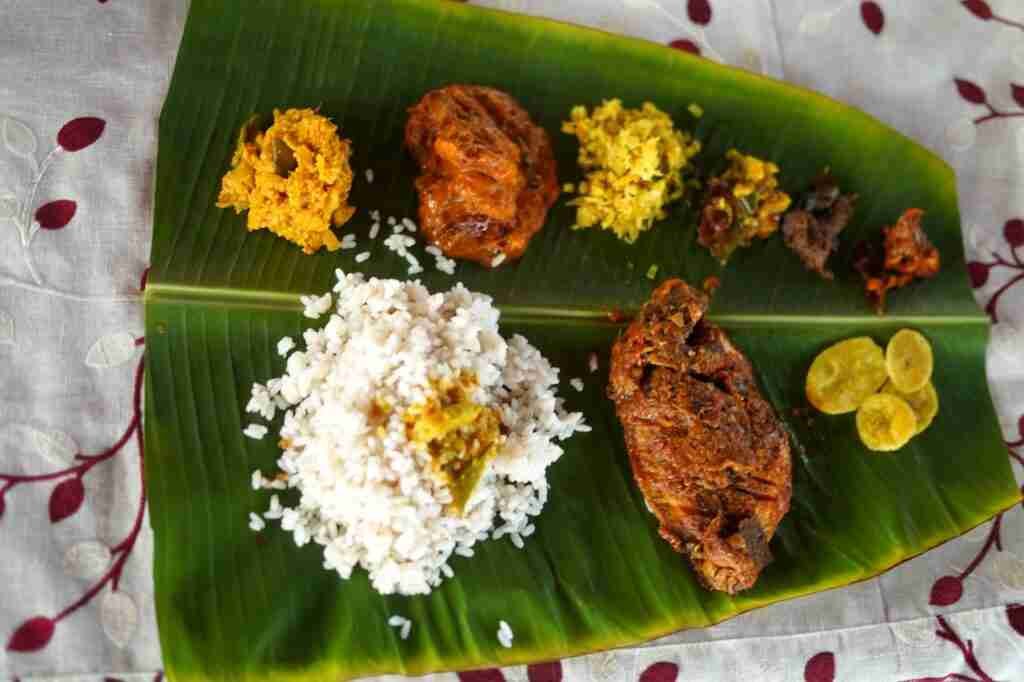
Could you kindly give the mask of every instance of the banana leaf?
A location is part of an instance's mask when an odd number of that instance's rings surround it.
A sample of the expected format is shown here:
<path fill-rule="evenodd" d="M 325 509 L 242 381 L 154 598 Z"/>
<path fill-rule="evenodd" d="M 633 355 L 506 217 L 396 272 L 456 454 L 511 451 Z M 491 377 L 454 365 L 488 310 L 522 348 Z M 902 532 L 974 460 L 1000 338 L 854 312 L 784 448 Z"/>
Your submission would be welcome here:
<path fill-rule="evenodd" d="M 754 608 L 866 579 L 974 527 L 1019 500 L 988 393 L 983 362 L 988 327 L 968 288 L 953 172 L 931 152 L 855 110 L 818 95 L 659 46 L 562 24 L 453 3 L 414 0 L 193 0 L 160 126 L 151 274 L 145 295 L 148 357 L 146 438 L 158 623 L 168 676 L 176 681 L 342 679 L 387 672 L 416 673 L 532 662 L 636 643 L 679 629 L 706 626 Z M 297 294 L 328 291 L 336 268 L 404 278 L 405 264 L 368 236 L 370 209 L 397 216 L 416 216 L 415 166 L 401 146 L 406 110 L 428 89 L 455 82 L 483 83 L 511 92 L 552 135 L 562 181 L 577 181 L 576 142 L 557 130 L 572 106 L 617 96 L 633 106 L 650 99 L 703 140 L 699 172 L 711 173 L 731 146 L 779 163 L 783 187 L 797 193 L 827 164 L 844 190 L 860 194 L 859 209 L 833 262 L 837 280 L 828 283 L 807 272 L 778 236 L 737 253 L 724 268 L 695 243 L 695 212 L 683 204 L 631 246 L 597 231 L 572 231 L 573 209 L 560 200 L 520 263 L 491 270 L 461 262 L 456 279 L 493 297 L 502 310 L 503 333 L 523 333 L 570 377 L 586 379 L 582 394 L 561 387 L 570 408 L 583 410 L 594 430 L 568 440 L 564 457 L 550 469 L 552 495 L 523 551 L 502 540 L 482 543 L 472 559 L 452 557 L 456 575 L 427 597 L 380 596 L 359 571 L 348 582 L 323 569 L 319 547 L 296 548 L 286 532 L 250 533 L 246 515 L 266 508 L 266 494 L 249 489 L 251 470 L 272 471 L 278 452 L 273 438 L 255 441 L 242 437 L 249 386 L 283 371 L 274 343 L 305 328 Z M 656 284 L 645 276 L 653 264 L 661 277 L 722 278 L 711 313 L 756 365 L 762 387 L 792 436 L 794 462 L 794 501 L 771 546 L 775 557 L 754 588 L 733 597 L 701 589 L 685 562 L 663 542 L 632 478 L 619 424 L 604 393 L 609 348 L 619 330 L 606 313 L 636 310 Z M 213 205 L 240 126 L 254 113 L 310 105 L 334 119 L 354 145 L 354 169 L 372 168 L 377 179 L 354 186 L 356 250 L 309 255 L 266 232 L 246 233 L 243 218 Z M 896 454 L 871 454 L 859 443 L 852 416 L 801 418 L 804 374 L 816 353 L 837 340 L 866 333 L 881 343 L 906 325 L 921 330 L 934 345 L 941 410 L 931 427 Z M 873 236 L 910 206 L 926 209 L 925 227 L 943 256 L 938 277 L 893 294 L 885 318 L 869 309 L 851 265 L 853 243 Z M 386 620 L 396 612 L 414 621 L 411 637 L 403 642 Z M 434 291 L 450 288 L 454 278 L 429 270 L 421 277 Z M 511 649 L 497 644 L 498 620 L 508 621 L 516 634 Z M 591 375 L 586 368 L 589 351 L 598 352 L 601 370 Z M 686 112 L 692 102 L 706 111 L 697 121 Z M 373 258 L 357 265 L 352 255 L 366 248 Z"/>

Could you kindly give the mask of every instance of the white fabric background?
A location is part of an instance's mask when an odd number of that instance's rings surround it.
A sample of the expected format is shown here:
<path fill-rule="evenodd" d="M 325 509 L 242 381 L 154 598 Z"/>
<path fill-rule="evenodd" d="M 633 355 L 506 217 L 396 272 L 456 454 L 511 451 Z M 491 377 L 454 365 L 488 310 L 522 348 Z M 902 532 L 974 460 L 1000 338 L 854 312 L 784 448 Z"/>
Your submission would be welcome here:
<path fill-rule="evenodd" d="M 148 259 L 156 125 L 187 7 L 185 0 L 0 0 L 0 125 L 13 118 L 11 139 L 29 129 L 38 141 L 37 160 L 50 153 L 62 124 L 83 115 L 107 121 L 101 140 L 77 153 L 59 153 L 39 187 L 36 206 L 59 197 L 77 201 L 77 213 L 65 229 L 39 232 L 29 248 L 44 285 L 34 285 L 14 222 L 0 217 L 0 474 L 35 474 L 66 467 L 75 451 L 98 453 L 115 441 L 131 419 L 132 372 L 141 352 L 127 341 L 143 333 L 138 284 Z M 994 20 L 982 21 L 955 0 L 916 2 L 878 0 L 886 19 L 878 36 L 865 28 L 858 0 L 711 0 L 713 20 L 704 28 L 687 18 L 686 0 L 481 0 L 479 4 L 549 16 L 661 42 L 689 38 L 709 57 L 810 87 L 862 108 L 935 150 L 956 168 L 969 257 L 990 261 L 992 251 L 1011 256 L 1002 232 L 1005 221 L 1024 214 L 1024 199 L 1018 198 L 1024 149 L 1024 118 L 1001 118 L 976 126 L 971 120 L 987 112 L 959 95 L 952 79 L 964 78 L 984 88 L 993 107 L 1018 111 L 1009 83 L 1024 79 L 1024 30 Z M 1024 513 L 1018 507 L 1002 518 L 1002 552 L 993 547 L 966 580 L 960 601 L 945 607 L 929 605 L 930 588 L 938 577 L 962 572 L 982 548 L 991 524 L 871 581 L 765 609 L 705 630 L 684 632 L 636 649 L 603 653 L 562 662 L 565 680 L 636 680 L 651 662 L 678 663 L 680 680 L 803 680 L 811 656 L 831 651 L 838 680 L 905 680 L 919 677 L 1008 680 L 1024 678 L 1024 639 L 1008 623 L 1006 605 L 1024 600 Z M 51 525 L 46 508 L 53 483 L 21 485 L 7 494 L 0 524 L 0 644 L 28 617 L 55 614 L 90 587 L 87 549 L 115 545 L 127 534 L 139 502 L 138 460 L 133 444 L 85 475 L 86 501 L 77 515 Z M 61 622 L 48 645 L 36 653 L 0 652 L 0 676 L 25 680 L 153 679 L 161 667 L 152 602 L 151 537 L 146 526 L 127 563 L 119 591 L 130 599 L 104 608 L 104 593 Z M 1024 411 L 1024 282 L 1003 295 L 989 353 L 990 386 L 1009 442 L 1018 438 L 1017 421 Z M 32 171 L 0 136 L 0 210 L 7 194 L 20 201 L 31 191 Z M 970 640 L 985 677 L 969 668 L 959 648 L 934 635 L 940 613 L 965 642 Z M 1024 22 L 1024 2 L 989 0 L 996 15 Z M 983 303 L 1014 272 L 997 269 L 977 294 Z M 527 679 L 524 667 L 505 670 L 506 680 Z"/>

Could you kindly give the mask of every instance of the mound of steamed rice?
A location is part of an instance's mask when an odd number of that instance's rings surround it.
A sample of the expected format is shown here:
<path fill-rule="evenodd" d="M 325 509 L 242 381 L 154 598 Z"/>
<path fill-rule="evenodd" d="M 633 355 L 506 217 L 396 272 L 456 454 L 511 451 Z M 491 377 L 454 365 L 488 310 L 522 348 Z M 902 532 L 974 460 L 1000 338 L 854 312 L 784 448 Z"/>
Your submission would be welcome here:
<path fill-rule="evenodd" d="M 581 413 L 566 413 L 555 391 L 559 372 L 522 335 L 504 339 L 498 328 L 499 313 L 488 296 L 472 293 L 460 284 L 447 292 L 432 294 L 418 282 L 371 279 L 339 271 L 334 302 L 329 295 L 304 299 L 307 316 L 315 318 L 332 311 L 325 327 L 304 332 L 305 348 L 289 352 L 285 375 L 254 386 L 247 410 L 270 420 L 282 409 L 280 473 L 270 481 L 254 471 L 254 487 L 293 488 L 300 494 L 297 507 L 282 506 L 275 494 L 263 518 L 278 519 L 300 547 L 311 541 L 323 546 L 324 566 L 346 579 L 361 565 L 379 593 L 425 594 L 454 573 L 448 562 L 453 553 L 470 558 L 476 542 L 507 536 L 518 548 L 535 529 L 530 519 L 540 513 L 549 495 L 545 469 L 563 454 L 557 442 L 587 429 Z M 498 452 L 460 515 L 446 507 L 453 499 L 446 485 L 432 473 L 428 454 L 408 441 L 401 413 L 410 406 L 425 401 L 435 382 L 469 372 L 478 378 L 471 400 L 498 409 L 505 433 Z M 393 407 L 382 426 L 371 414 L 375 400 Z M 288 354 L 293 343 L 283 340 L 278 349 Z"/>

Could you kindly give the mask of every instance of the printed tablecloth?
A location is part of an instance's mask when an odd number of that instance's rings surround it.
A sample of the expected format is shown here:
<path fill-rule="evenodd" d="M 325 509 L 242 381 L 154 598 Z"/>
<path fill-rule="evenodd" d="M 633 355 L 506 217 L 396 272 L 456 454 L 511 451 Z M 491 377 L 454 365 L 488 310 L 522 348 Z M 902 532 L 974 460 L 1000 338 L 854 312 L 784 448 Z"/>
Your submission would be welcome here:
<path fill-rule="evenodd" d="M 0 677 L 24 680 L 159 680 L 162 675 L 152 596 L 151 537 L 145 512 L 139 390 L 145 354 L 141 300 L 149 251 L 157 121 L 187 9 L 185 0 L 4 0 L 0 10 L 0 497 Z M 1024 463 L 1024 202 L 1024 4 L 1017 0 L 588 0 L 476 0 L 481 4 L 571 21 L 639 37 L 813 88 L 870 112 L 944 156 L 957 171 L 972 285 L 993 323 L 987 370 L 1010 456 L 1019 474 Z M 960 538 L 871 581 L 760 610 L 708 629 L 684 632 L 642 646 L 540 665 L 463 674 L 463 680 L 598 681 L 748 680 L 976 682 L 1024 679 L 1024 510 L 1014 509 Z M 454 682 L 456 674 L 431 676 Z"/>

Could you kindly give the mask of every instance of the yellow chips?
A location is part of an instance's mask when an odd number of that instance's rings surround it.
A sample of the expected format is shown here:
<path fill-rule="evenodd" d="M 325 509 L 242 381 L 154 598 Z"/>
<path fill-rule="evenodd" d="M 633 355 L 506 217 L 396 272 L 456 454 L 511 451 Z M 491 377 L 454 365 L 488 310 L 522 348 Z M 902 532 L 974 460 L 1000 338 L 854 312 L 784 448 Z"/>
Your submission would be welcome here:
<path fill-rule="evenodd" d="M 889 339 L 885 353 L 870 337 L 858 337 L 839 342 L 821 352 L 812 363 L 806 378 L 806 395 L 811 404 L 819 410 L 828 414 L 840 414 L 857 410 L 856 423 L 861 441 L 873 451 L 895 451 L 930 425 L 938 411 L 938 395 L 931 381 L 934 360 L 931 346 L 924 336 L 914 330 L 902 329 Z"/>
<path fill-rule="evenodd" d="M 913 411 L 906 401 L 892 394 L 880 393 L 868 397 L 857 410 L 856 425 L 862 442 L 869 448 L 876 451 L 894 451 L 906 444 L 917 432 L 917 419 Z"/>
<path fill-rule="evenodd" d="M 924 431 L 931 423 L 938 411 L 938 400 L 937 393 L 931 382 L 927 383 L 922 389 L 907 393 L 902 392 L 890 381 L 883 389 L 883 393 L 895 395 L 903 399 L 913 410 L 917 419 L 917 433 Z"/>
<path fill-rule="evenodd" d="M 867 337 L 859 337 L 840 342 L 826 349 L 815 358 L 806 377 L 806 396 L 815 408 L 827 414 L 840 414 L 855 411 L 864 400 L 878 391 L 887 379 L 886 365 L 882 350 L 873 340 Z"/>
<path fill-rule="evenodd" d="M 909 393 L 923 389 L 929 382 L 933 368 L 933 356 L 931 347 L 926 338 L 914 330 L 904 329 L 897 332 L 890 340 L 886 349 L 886 368 L 892 383 L 902 392 Z"/>

